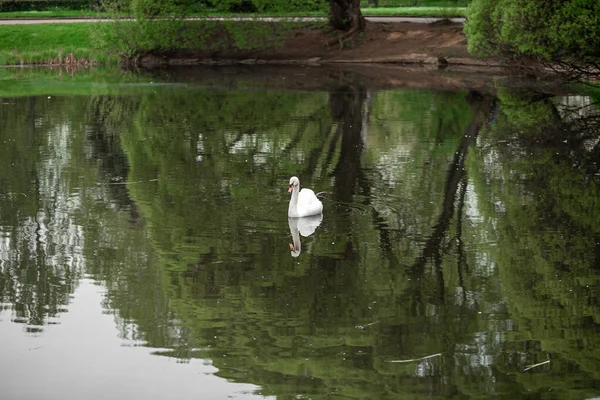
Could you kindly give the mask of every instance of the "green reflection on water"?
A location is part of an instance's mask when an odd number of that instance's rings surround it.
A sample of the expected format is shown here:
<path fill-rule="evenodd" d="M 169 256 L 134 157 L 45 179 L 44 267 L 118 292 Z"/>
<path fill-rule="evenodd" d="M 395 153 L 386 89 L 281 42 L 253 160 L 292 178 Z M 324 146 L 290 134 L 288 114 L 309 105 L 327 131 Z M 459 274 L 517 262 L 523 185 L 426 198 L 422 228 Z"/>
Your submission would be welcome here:
<path fill-rule="evenodd" d="M 260 385 L 263 395 L 362 398 L 481 397 L 498 396 L 567 398 L 593 396 L 598 383 L 598 269 L 599 261 L 597 153 L 587 131 L 574 123 L 558 100 L 530 101 L 521 94 L 502 90 L 497 99 L 473 93 L 402 90 L 374 92 L 352 81 L 321 92 L 229 88 L 209 89 L 191 85 L 121 86 L 113 83 L 103 95 L 5 97 L 0 109 L 2 124 L 0 219 L 3 241 L 0 275 L 0 297 L 14 319 L 36 332 L 65 310 L 79 278 L 87 273 L 107 287 L 106 310 L 114 313 L 122 337 L 159 349 L 156 353 L 184 360 L 196 357 L 211 359 L 223 378 Z M 302 238 L 302 254 L 291 258 L 288 245 L 292 240 L 287 218 L 287 179 L 297 174 L 305 186 L 328 192 L 322 225 L 311 236 Z M 435 357 L 403 363 L 390 362 L 430 356 Z M 528 365 L 551 361 L 525 372 Z"/>

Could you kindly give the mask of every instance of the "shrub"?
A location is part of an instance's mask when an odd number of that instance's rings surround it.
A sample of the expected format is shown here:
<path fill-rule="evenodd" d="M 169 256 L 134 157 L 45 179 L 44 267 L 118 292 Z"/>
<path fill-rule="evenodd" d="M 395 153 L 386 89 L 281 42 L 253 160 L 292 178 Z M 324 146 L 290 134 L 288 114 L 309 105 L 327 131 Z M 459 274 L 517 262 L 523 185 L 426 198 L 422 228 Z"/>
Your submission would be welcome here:
<path fill-rule="evenodd" d="M 467 21 L 465 31 L 468 37 L 469 51 L 483 55 L 498 55 L 512 58 L 522 56 L 534 57 L 549 61 L 558 61 L 580 63 L 598 63 L 598 54 L 600 54 L 600 1 L 596 0 L 473 0 L 467 11 Z"/>
<path fill-rule="evenodd" d="M 60 8 L 75 10 L 80 10 L 91 9 L 98 4 L 95 0 L 81 0 L 61 1 L 33 0 L 31 1 L 0 1 L 0 12 L 27 11 L 42 11 Z"/>
<path fill-rule="evenodd" d="M 277 0 L 218 0 L 209 5 L 219 10 L 238 13 L 249 12 L 279 12 L 320 11 L 328 9 L 328 0 L 289 0 L 285 1 Z"/>

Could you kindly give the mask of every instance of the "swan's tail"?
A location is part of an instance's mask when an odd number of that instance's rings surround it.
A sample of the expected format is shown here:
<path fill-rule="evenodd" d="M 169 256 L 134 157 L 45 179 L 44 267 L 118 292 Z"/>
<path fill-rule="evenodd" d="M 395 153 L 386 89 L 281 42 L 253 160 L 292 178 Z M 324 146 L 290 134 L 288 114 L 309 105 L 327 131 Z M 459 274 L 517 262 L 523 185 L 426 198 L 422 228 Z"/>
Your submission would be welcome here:
<path fill-rule="evenodd" d="M 326 198 L 326 193 L 328 192 L 318 192 L 317 194 L 316 192 L 316 197 L 320 200 L 322 200 Z"/>

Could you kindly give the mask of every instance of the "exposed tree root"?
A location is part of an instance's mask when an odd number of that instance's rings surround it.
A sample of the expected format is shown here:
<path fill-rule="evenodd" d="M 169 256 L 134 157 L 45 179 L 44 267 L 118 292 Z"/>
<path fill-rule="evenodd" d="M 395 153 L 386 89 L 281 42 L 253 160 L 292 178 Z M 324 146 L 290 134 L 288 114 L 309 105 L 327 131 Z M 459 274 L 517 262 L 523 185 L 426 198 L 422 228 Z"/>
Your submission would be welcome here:
<path fill-rule="evenodd" d="M 359 31 L 360 25 L 356 24 L 351 28 L 351 29 L 341 35 L 341 36 L 333 38 L 326 43 L 326 46 L 331 46 L 335 44 L 339 44 L 340 51 L 342 49 L 343 49 L 345 43 L 352 39 Z"/>

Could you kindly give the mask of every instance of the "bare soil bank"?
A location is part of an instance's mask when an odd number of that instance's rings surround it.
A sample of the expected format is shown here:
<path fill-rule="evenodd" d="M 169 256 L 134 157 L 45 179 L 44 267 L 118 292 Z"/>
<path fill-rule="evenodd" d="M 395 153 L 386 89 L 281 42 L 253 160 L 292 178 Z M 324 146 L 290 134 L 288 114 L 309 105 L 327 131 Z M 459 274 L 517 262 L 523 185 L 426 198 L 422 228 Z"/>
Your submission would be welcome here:
<path fill-rule="evenodd" d="M 256 64 L 287 64 L 314 65 L 354 63 L 403 64 L 429 65 L 438 67 L 455 66 L 466 66 L 480 69 L 501 68 L 499 61 L 478 59 L 467 52 L 467 39 L 462 30 L 462 24 L 444 20 L 429 24 L 408 22 L 392 23 L 368 22 L 364 34 L 358 35 L 343 46 L 337 43 L 328 44 L 332 39 L 331 33 L 321 30 L 298 30 L 292 33 L 281 47 L 257 51 L 226 50 L 218 51 L 182 51 L 160 54 L 146 54 L 135 59 L 123 59 L 125 65 L 152 67 L 170 65 L 199 65 Z"/>

